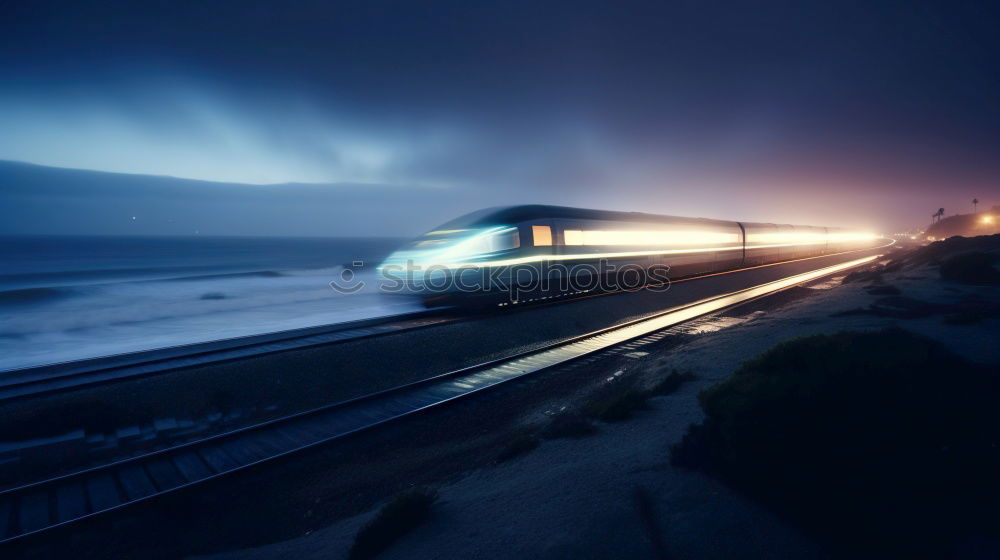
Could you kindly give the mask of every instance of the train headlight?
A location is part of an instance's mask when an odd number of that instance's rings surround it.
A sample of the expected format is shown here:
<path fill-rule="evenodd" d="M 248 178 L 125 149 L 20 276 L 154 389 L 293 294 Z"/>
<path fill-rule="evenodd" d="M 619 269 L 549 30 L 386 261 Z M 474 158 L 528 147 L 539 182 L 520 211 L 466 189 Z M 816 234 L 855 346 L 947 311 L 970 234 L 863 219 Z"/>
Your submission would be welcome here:
<path fill-rule="evenodd" d="M 503 252 L 518 248 L 520 244 L 518 228 L 511 226 L 498 226 L 479 230 L 457 230 L 444 237 L 439 236 L 441 232 L 432 232 L 409 247 L 394 253 L 377 268 L 381 270 L 389 266 L 425 271 L 432 268 L 449 268 L 462 265 L 474 265 L 478 262 Z M 464 235 L 454 235 L 460 233 Z"/>

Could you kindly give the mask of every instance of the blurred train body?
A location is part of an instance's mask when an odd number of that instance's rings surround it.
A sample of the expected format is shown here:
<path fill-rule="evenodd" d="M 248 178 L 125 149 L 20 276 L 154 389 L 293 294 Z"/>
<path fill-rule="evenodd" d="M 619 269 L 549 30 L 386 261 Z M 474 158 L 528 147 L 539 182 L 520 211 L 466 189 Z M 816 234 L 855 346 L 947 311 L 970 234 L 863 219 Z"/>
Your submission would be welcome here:
<path fill-rule="evenodd" d="M 518 304 L 611 289 L 632 289 L 699 275 L 872 247 L 882 244 L 880 236 L 834 228 L 739 222 L 537 205 L 485 209 L 456 219 L 426 233 L 393 254 L 380 265 L 384 291 L 419 295 L 428 306 L 451 305 L 474 307 Z"/>

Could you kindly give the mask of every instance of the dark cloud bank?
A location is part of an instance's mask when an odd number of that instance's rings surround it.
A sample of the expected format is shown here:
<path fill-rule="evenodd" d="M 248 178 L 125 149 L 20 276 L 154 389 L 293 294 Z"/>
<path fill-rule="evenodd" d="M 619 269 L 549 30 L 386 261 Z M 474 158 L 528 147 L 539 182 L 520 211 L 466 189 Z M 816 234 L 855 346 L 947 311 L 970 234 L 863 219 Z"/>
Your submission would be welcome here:
<path fill-rule="evenodd" d="M 995 3 L 876 2 L 855 3 L 754 2 L 750 3 L 399 3 L 109 2 L 98 4 L 16 2 L 4 4 L 0 28 L 6 39 L 0 50 L 0 159 L 134 175 L 99 174 L 3 164 L 0 171 L 6 233 L 189 233 L 287 235 L 406 235 L 465 211 L 488 205 L 539 202 L 729 218 L 891 228 L 922 225 L 936 207 L 965 212 L 972 197 L 1000 203 L 1000 60 Z"/>

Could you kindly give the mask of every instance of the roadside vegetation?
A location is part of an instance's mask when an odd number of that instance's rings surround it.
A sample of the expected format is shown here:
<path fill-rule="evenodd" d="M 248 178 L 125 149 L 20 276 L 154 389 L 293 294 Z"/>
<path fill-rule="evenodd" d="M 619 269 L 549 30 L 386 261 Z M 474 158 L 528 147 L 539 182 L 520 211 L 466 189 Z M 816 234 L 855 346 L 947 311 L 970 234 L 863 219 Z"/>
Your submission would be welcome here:
<path fill-rule="evenodd" d="M 980 324 L 985 320 L 997 314 L 997 310 L 981 309 L 968 310 L 950 314 L 944 316 L 942 322 L 948 325 L 963 326 Z"/>
<path fill-rule="evenodd" d="M 897 328 L 878 332 L 810 336 L 785 342 L 741 366 L 735 374 L 698 395 L 707 420 L 690 428 L 684 439 L 670 450 L 673 464 L 707 472 L 786 514 L 791 519 L 847 550 L 881 551 L 894 554 L 938 554 L 948 550 L 960 537 L 1000 538 L 1000 424 L 1000 371 L 966 362 L 934 342 Z"/>
<path fill-rule="evenodd" d="M 538 438 L 532 434 L 526 433 L 518 433 L 506 442 L 504 446 L 497 455 L 495 461 L 497 463 L 503 463 L 526 454 L 535 449 L 539 446 L 540 442 Z"/>
<path fill-rule="evenodd" d="M 553 416 L 550 421 L 542 430 L 540 434 L 543 439 L 580 438 L 596 434 L 598 430 L 589 419 L 576 412 L 563 412 Z"/>
<path fill-rule="evenodd" d="M 873 284 L 865 288 L 866 292 L 871 295 L 888 296 L 897 296 L 902 294 L 901 290 L 897 287 L 892 285 L 878 284 Z"/>
<path fill-rule="evenodd" d="M 596 399 L 589 404 L 586 409 L 588 416 L 604 422 L 618 422 L 630 419 L 636 412 L 646 409 L 648 397 L 645 392 L 634 388 L 629 388 Z"/>
<path fill-rule="evenodd" d="M 666 395 L 675 391 L 684 383 L 693 379 L 693 374 L 672 370 L 668 375 L 650 388 L 636 387 L 621 388 L 610 386 L 604 391 L 597 394 L 585 408 L 586 415 L 604 422 L 616 422 L 630 419 L 635 413 L 646 408 L 648 400 L 652 397 Z"/>
<path fill-rule="evenodd" d="M 948 281 L 970 284 L 1000 286 L 1000 271 L 997 267 L 1000 263 L 1000 254 L 985 252 L 971 252 L 950 257 L 942 262 L 939 267 L 941 278 Z"/>
<path fill-rule="evenodd" d="M 843 283 L 860 282 L 873 282 L 877 284 L 881 282 L 883 274 L 897 272 L 905 269 L 915 271 L 928 267 L 939 267 L 942 279 L 961 283 L 986 284 L 997 285 L 1000 272 L 995 268 L 1000 259 L 1000 234 L 971 237 L 962 237 L 956 236 L 915 248 L 890 252 L 888 260 L 862 267 L 844 276 Z"/>
<path fill-rule="evenodd" d="M 594 421 L 609 422 L 617 422 L 630 419 L 637 411 L 647 408 L 649 398 L 672 393 L 686 382 L 696 378 L 691 373 L 673 370 L 651 386 L 645 386 L 635 381 L 623 387 L 623 380 L 617 378 L 605 384 L 590 396 L 588 400 L 578 409 L 564 410 L 551 416 L 547 423 L 536 430 L 518 432 L 504 442 L 495 459 L 495 463 L 500 464 L 522 456 L 536 449 L 545 440 L 568 438 L 582 438 L 598 433 Z"/>
<path fill-rule="evenodd" d="M 361 528 L 355 537 L 349 556 L 350 560 L 365 560 L 375 557 L 426 520 L 437 497 L 436 491 L 429 489 L 415 489 L 400 494 L 382 507 L 375 517 Z"/>

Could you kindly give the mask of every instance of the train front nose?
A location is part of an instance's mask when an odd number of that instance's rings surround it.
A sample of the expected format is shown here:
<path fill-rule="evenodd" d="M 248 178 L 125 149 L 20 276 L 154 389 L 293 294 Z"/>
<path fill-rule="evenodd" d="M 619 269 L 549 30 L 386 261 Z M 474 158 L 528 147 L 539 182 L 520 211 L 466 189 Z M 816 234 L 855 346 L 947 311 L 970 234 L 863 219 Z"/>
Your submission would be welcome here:
<path fill-rule="evenodd" d="M 471 275 L 481 274 L 489 269 L 497 260 L 509 257 L 520 245 L 518 228 L 513 226 L 491 226 L 462 229 L 438 230 L 427 233 L 389 256 L 377 269 L 381 285 L 384 292 L 417 294 L 425 298 L 438 299 L 460 292 L 488 291 L 488 287 L 475 282 L 467 282 Z"/>
<path fill-rule="evenodd" d="M 401 250 L 392 254 L 375 269 L 379 285 L 379 290 L 384 293 L 410 295 L 422 295 L 435 286 L 444 286 L 449 282 L 450 270 L 425 261 L 426 256 L 414 251 Z"/>

